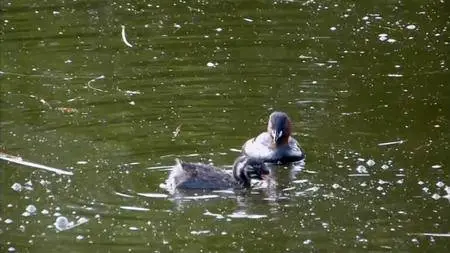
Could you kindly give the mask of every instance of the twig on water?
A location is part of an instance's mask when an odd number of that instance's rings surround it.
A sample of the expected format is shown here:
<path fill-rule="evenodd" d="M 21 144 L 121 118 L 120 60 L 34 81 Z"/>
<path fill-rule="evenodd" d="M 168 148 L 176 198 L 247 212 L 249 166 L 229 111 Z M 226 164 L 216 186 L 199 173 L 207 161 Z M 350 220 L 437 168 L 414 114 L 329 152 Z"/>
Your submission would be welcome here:
<path fill-rule="evenodd" d="M 102 75 L 97 77 L 93 79 L 91 79 L 91 80 L 87 82 L 87 87 L 100 92 L 107 92 L 107 91 L 93 87 L 92 85 L 91 87 L 91 83 L 97 80 L 104 79 L 105 77 L 106 76 Z"/>
<path fill-rule="evenodd" d="M 173 138 L 176 138 L 179 134 L 180 133 L 182 124 L 180 124 L 180 126 L 179 124 L 173 133 Z"/>
<path fill-rule="evenodd" d="M 0 159 L 14 163 L 40 169 L 53 172 L 57 174 L 68 175 L 73 175 L 73 173 L 72 172 L 59 169 L 47 166 L 40 164 L 27 161 L 21 159 L 23 158 L 15 156 L 14 156 L 6 154 L 7 153 L 0 152 Z"/>
<path fill-rule="evenodd" d="M 122 40 L 125 44 L 125 45 L 129 47 L 133 47 L 133 45 L 132 44 L 128 42 L 127 37 L 126 39 L 125 26 L 123 25 L 121 25 L 122 30 L 121 32 Z"/>
<path fill-rule="evenodd" d="M 398 140 L 400 141 L 395 141 L 389 142 L 379 143 L 378 146 L 386 146 L 390 145 L 401 144 L 407 141 L 405 140 Z"/>

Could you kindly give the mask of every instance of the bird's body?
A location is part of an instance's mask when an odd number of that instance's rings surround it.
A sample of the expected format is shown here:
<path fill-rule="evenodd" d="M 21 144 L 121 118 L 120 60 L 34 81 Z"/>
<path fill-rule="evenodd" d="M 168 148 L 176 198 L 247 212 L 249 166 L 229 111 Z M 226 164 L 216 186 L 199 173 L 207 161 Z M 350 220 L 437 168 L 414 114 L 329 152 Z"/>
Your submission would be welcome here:
<path fill-rule="evenodd" d="M 214 190 L 236 188 L 246 188 L 250 187 L 250 179 L 255 179 L 262 180 L 264 176 L 270 174 L 270 170 L 265 166 L 263 162 L 243 156 L 239 156 L 234 163 L 232 172 L 221 169 L 214 166 L 200 163 L 187 163 L 177 159 L 177 163 L 173 168 L 166 182 L 166 188 L 170 190 L 181 189 L 195 189 Z"/>
<path fill-rule="evenodd" d="M 291 134 L 292 124 L 287 114 L 280 112 L 275 112 L 270 115 L 267 128 L 267 131 L 260 134 L 256 137 L 246 141 L 242 148 L 242 154 L 253 158 L 262 160 L 269 163 L 289 163 L 298 161 L 304 159 L 305 156 L 297 140 L 292 137 Z"/>

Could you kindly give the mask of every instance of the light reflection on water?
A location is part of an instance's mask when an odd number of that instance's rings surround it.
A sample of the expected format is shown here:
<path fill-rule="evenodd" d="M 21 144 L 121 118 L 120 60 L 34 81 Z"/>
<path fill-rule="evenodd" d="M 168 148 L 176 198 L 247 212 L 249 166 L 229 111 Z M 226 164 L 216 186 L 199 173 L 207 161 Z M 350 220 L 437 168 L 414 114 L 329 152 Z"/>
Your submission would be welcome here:
<path fill-rule="evenodd" d="M 448 172 L 448 110 L 450 106 L 446 81 L 448 77 L 448 18 L 441 3 L 410 2 L 406 3 L 387 2 L 382 5 L 283 1 L 262 2 L 172 3 L 154 3 L 104 4 L 79 1 L 75 3 L 7 3 L 1 7 L 3 15 L 0 75 L 1 93 L 0 105 L 1 152 L 54 168 L 67 168 L 74 176 L 52 174 L 32 166 L 26 167 L 1 161 L 2 197 L 0 220 L 1 250 L 14 252 L 109 251 L 199 252 L 274 251 L 406 251 L 444 251 L 448 244 L 448 207 L 450 193 Z M 228 168 L 245 140 L 264 130 L 268 114 L 274 110 L 285 110 L 294 121 L 294 134 L 308 154 L 306 163 L 297 168 L 273 167 L 277 187 L 240 192 L 220 191 L 172 195 L 161 188 L 175 159 L 216 164 Z M 58 232 L 56 217 L 66 217 L 71 226 Z M 121 33 L 121 24 L 126 27 L 126 39 L 133 47 L 125 46 Z"/>

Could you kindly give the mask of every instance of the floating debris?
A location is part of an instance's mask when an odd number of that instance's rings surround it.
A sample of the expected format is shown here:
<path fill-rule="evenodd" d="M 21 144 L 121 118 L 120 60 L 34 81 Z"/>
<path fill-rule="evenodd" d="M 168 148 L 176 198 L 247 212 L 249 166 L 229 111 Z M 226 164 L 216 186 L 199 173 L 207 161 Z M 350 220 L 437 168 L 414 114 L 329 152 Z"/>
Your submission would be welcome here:
<path fill-rule="evenodd" d="M 48 171 L 54 172 L 57 174 L 69 175 L 73 175 L 73 173 L 72 172 L 59 169 L 31 162 L 27 161 L 25 161 L 20 157 L 13 156 L 3 153 L 0 152 L 0 159 L 26 166 L 42 169 Z"/>
<path fill-rule="evenodd" d="M 175 130 L 174 132 L 173 130 L 173 138 L 176 138 L 179 134 L 180 133 L 182 124 L 181 124 L 177 126 Z"/>
<path fill-rule="evenodd" d="M 248 22 L 252 22 L 255 20 L 248 18 L 243 18 L 243 20 Z"/>
<path fill-rule="evenodd" d="M 126 37 L 125 26 L 123 25 L 121 25 L 121 30 L 122 28 L 121 32 L 122 40 L 126 46 L 130 47 L 130 48 L 134 46 L 130 43 L 128 41 Z"/>
<path fill-rule="evenodd" d="M 386 146 L 390 145 L 401 144 L 407 141 L 403 140 L 398 140 L 400 141 L 395 141 L 389 142 L 379 143 L 378 146 Z"/>
<path fill-rule="evenodd" d="M 416 29 L 416 25 L 412 24 L 409 25 L 408 26 L 407 24 L 406 29 L 411 30 L 412 30 Z"/>
<path fill-rule="evenodd" d="M 106 76 L 102 75 L 97 77 L 93 79 L 92 79 L 87 82 L 87 87 L 97 91 L 103 92 L 107 92 L 107 91 L 93 87 L 92 85 L 91 87 L 91 83 L 97 80 L 104 79 L 105 77 Z"/>

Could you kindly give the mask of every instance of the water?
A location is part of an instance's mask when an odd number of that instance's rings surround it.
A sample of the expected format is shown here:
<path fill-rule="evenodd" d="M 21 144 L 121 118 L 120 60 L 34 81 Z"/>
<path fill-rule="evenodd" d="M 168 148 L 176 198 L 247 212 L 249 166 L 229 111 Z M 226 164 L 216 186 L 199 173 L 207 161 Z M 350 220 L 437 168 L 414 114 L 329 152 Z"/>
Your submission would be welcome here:
<path fill-rule="evenodd" d="M 1 109 L 1 148 L 3 153 L 21 157 L 26 161 L 72 172 L 73 176 L 57 174 L 38 168 L 1 161 L 0 247 L 4 252 L 137 252 L 269 252 L 361 251 L 445 252 L 449 245 L 449 187 L 448 164 L 450 91 L 448 87 L 449 17 L 444 1 L 425 2 L 419 1 L 362 3 L 305 1 L 161 2 L 66 1 L 32 2 L 3 1 L 1 7 L 0 59 Z M 160 188 L 176 158 L 230 167 L 244 141 L 264 130 L 267 118 L 272 110 L 286 111 L 294 121 L 294 133 L 307 153 L 307 160 L 301 173 L 282 167 L 275 170 L 277 186 L 274 190 L 255 189 L 247 193 L 215 192 L 189 196 L 173 196 Z"/>

